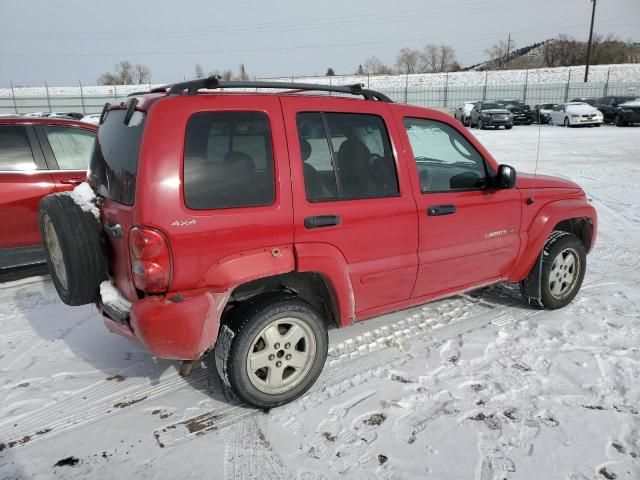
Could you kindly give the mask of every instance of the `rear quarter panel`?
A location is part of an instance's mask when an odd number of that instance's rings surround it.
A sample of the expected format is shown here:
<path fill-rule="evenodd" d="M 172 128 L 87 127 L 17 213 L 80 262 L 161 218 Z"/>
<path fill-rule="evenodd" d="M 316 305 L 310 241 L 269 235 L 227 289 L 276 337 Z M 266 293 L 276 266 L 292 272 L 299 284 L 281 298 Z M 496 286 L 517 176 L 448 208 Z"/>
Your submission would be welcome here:
<path fill-rule="evenodd" d="M 274 96 L 205 95 L 168 97 L 154 103 L 149 110 L 140 156 L 137 185 L 144 185 L 144 190 L 138 187 L 132 225 L 141 225 L 159 229 L 169 240 L 173 261 L 171 291 L 205 287 L 210 287 L 216 291 L 223 291 L 254 278 L 293 270 L 295 265 L 292 247 L 293 241 L 293 216 L 287 146 L 279 100 Z M 190 116 L 198 112 L 225 111 L 260 111 L 268 116 L 272 138 L 276 186 L 274 204 L 265 206 L 210 210 L 195 210 L 187 208 L 183 194 L 183 162 L 186 127 Z"/>

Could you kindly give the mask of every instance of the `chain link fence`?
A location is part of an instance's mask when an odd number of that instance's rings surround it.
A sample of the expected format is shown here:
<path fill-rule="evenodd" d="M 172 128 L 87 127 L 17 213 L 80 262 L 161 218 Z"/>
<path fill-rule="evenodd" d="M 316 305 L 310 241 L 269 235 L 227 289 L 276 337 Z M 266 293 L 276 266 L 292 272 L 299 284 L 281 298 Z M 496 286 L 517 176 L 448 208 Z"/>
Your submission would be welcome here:
<path fill-rule="evenodd" d="M 555 83 L 528 83 L 490 84 L 485 81 L 484 85 L 462 86 L 451 86 L 446 82 L 440 86 L 414 86 L 409 83 L 409 76 L 406 76 L 405 86 L 398 86 L 402 77 L 395 77 L 394 87 L 370 86 L 390 97 L 393 101 L 412 105 L 445 109 L 453 108 L 466 101 L 513 99 L 521 100 L 531 105 L 546 103 L 561 103 L 569 101 L 574 98 L 599 97 L 610 95 L 640 95 L 640 81 L 612 83 L 608 82 L 597 82 L 575 83 L 570 81 Z M 134 91 L 148 91 L 154 85 L 118 86 L 107 88 L 108 93 L 104 93 L 105 87 L 85 87 L 81 86 L 70 88 L 45 88 L 45 94 L 26 94 L 17 88 L 5 89 L 8 93 L 0 95 L 0 114 L 24 114 L 34 112 L 76 112 L 86 114 L 99 113 L 106 102 L 112 102 Z M 345 84 L 349 77 L 341 82 L 339 78 L 320 77 L 315 82 L 322 83 Z M 362 80 L 366 88 L 369 83 L 369 77 L 365 76 Z M 297 81 L 295 77 L 278 79 L 285 81 Z M 310 77 L 303 77 L 307 82 Z"/>

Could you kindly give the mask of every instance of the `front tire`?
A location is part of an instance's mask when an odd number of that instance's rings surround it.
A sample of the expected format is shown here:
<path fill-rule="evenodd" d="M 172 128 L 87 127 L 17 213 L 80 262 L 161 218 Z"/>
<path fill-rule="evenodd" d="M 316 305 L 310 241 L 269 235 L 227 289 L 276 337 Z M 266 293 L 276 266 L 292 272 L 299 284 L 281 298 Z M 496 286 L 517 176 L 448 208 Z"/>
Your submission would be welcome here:
<path fill-rule="evenodd" d="M 613 123 L 617 126 L 619 127 L 623 127 L 626 126 L 626 122 L 624 121 L 620 115 L 616 115 Z"/>
<path fill-rule="evenodd" d="M 477 128 L 481 129 L 479 130 L 484 130 L 486 128 L 483 122 L 481 121 L 483 120 L 479 120 L 477 124 Z"/>
<path fill-rule="evenodd" d="M 243 402 L 258 408 L 272 408 L 288 403 L 301 396 L 315 383 L 323 368 L 328 350 L 328 336 L 325 322 L 314 308 L 306 302 L 294 296 L 283 294 L 265 294 L 246 301 L 231 311 L 229 321 L 223 325 L 215 351 L 216 366 L 221 377 Z"/>
<path fill-rule="evenodd" d="M 569 121 L 568 117 L 565 117 L 564 122 L 564 126 L 568 128 L 571 127 L 570 121 Z"/>
<path fill-rule="evenodd" d="M 553 231 L 543 250 L 541 276 L 541 302 L 544 309 L 555 309 L 564 307 L 574 299 L 581 287 L 586 269 L 586 250 L 582 242 L 576 235 L 567 232 Z"/>

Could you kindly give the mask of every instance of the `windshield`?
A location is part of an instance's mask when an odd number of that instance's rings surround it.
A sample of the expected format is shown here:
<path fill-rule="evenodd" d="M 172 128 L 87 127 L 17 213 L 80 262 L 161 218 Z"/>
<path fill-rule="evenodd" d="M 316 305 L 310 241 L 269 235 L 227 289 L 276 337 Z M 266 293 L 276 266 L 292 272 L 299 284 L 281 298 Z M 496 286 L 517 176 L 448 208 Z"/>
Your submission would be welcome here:
<path fill-rule="evenodd" d="M 616 97 L 617 103 L 619 104 L 633 101 L 639 99 L 639 97 L 630 96 L 627 96 L 623 97 Z"/>
<path fill-rule="evenodd" d="M 504 107 L 503 105 L 495 102 L 486 102 L 482 104 L 482 108 L 483 110 L 494 109 L 503 109 Z"/>
<path fill-rule="evenodd" d="M 129 205 L 134 203 L 138 158 L 139 149 L 146 118 L 146 114 L 142 112 L 135 112 L 127 126 L 123 121 L 127 110 L 112 110 L 107 113 L 104 122 L 99 128 L 97 141 L 90 164 L 88 178 L 91 185 L 98 193 L 117 202 Z"/>

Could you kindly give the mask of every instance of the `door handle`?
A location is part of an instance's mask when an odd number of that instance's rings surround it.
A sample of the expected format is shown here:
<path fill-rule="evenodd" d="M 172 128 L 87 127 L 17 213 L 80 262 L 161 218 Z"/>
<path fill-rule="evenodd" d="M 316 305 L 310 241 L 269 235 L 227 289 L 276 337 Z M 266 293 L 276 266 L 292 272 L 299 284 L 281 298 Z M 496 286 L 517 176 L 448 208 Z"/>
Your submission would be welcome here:
<path fill-rule="evenodd" d="M 456 211 L 456 205 L 437 205 L 433 206 L 427 207 L 427 216 L 437 216 L 454 214 Z"/>
<path fill-rule="evenodd" d="M 80 178 L 68 178 L 61 180 L 62 185 L 63 184 L 73 185 L 75 186 L 79 185 L 84 182 L 84 179 Z"/>
<path fill-rule="evenodd" d="M 319 228 L 338 225 L 341 221 L 340 217 L 336 215 L 322 215 L 318 216 L 305 217 L 304 221 L 304 226 L 308 229 Z"/>

